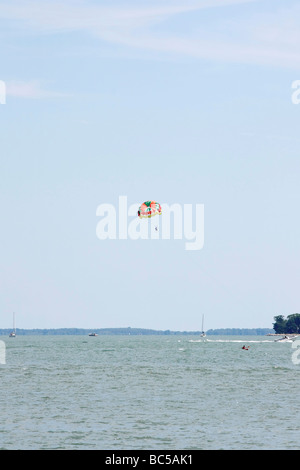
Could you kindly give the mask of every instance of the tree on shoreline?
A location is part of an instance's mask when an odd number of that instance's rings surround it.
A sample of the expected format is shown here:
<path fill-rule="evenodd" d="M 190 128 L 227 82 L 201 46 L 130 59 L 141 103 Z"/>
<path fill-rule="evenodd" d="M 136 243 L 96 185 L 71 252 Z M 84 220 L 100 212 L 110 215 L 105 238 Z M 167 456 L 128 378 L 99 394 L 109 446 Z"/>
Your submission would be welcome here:
<path fill-rule="evenodd" d="M 275 333 L 280 334 L 300 334 L 300 316 L 299 312 L 294 314 L 288 315 L 286 319 L 285 319 L 283 315 L 279 315 L 274 317 L 275 323 L 273 323 L 273 327 L 275 331 Z"/>

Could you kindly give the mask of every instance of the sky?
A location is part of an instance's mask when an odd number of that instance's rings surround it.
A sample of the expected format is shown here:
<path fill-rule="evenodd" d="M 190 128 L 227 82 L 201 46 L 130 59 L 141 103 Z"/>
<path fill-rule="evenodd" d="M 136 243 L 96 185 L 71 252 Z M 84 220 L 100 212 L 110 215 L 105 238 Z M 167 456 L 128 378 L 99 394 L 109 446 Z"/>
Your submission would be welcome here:
<path fill-rule="evenodd" d="M 0 80 L 5 86 L 5 103 L 0 103 L 0 208 L 1 212 L 0 253 L 0 328 L 11 328 L 14 311 L 18 328 L 97 328 L 132 327 L 189 331 L 200 330 L 204 314 L 205 329 L 226 328 L 271 328 L 275 316 L 299 312 L 300 249 L 299 190 L 300 106 L 294 98 L 293 82 L 300 80 L 300 5 L 298 0 L 146 0 L 133 1 L 77 0 L 0 0 Z M 128 207 L 152 199 L 168 206 L 190 204 L 194 211 L 197 205 L 204 207 L 204 244 L 199 250 L 186 250 L 186 239 L 171 237 L 153 239 L 114 238 L 101 240 L 97 235 L 97 207 L 109 203 L 119 215 L 119 199 L 126 196 Z M 138 219 L 127 214 L 129 223 Z M 165 221 L 163 212 L 158 223 Z"/>

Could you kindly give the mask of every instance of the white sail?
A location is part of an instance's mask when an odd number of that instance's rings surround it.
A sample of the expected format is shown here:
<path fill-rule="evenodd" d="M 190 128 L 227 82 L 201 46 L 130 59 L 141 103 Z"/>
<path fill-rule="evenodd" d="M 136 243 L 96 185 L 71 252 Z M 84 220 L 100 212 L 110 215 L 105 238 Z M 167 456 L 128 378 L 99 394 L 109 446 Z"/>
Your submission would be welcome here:
<path fill-rule="evenodd" d="M 9 337 L 16 337 L 16 333 L 15 320 L 15 313 L 13 313 L 13 330 L 9 335 Z"/>
<path fill-rule="evenodd" d="M 202 315 L 202 330 L 201 337 L 206 337 L 206 335 L 204 329 L 204 315 Z"/>

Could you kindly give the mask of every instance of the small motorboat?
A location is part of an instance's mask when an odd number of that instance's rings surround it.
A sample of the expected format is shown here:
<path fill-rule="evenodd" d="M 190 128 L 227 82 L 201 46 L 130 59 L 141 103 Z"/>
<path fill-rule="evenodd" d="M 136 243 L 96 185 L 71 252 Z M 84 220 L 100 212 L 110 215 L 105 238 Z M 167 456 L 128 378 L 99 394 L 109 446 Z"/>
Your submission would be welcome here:
<path fill-rule="evenodd" d="M 289 342 L 289 343 L 293 342 L 293 339 L 286 335 L 283 337 L 275 340 L 275 342 L 281 342 L 281 343 L 285 342 Z"/>
<path fill-rule="evenodd" d="M 94 336 L 92 337 L 97 336 L 99 335 L 95 333 L 89 333 L 89 336 Z"/>

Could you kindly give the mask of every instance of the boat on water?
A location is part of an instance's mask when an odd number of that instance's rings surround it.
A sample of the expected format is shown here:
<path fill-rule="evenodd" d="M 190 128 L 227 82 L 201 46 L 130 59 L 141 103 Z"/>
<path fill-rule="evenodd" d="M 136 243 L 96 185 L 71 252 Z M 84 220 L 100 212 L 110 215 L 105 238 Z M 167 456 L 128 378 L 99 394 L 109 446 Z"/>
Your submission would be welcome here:
<path fill-rule="evenodd" d="M 99 335 L 95 333 L 89 333 L 89 336 L 94 336 L 92 337 L 97 336 Z"/>
<path fill-rule="evenodd" d="M 203 338 L 207 337 L 206 336 L 206 334 L 204 330 L 204 315 L 202 315 L 202 332 L 200 336 Z"/>
<path fill-rule="evenodd" d="M 289 342 L 289 343 L 293 342 L 293 338 L 288 336 L 289 335 L 286 335 L 280 338 L 275 340 L 275 342 L 279 342 L 284 343 Z"/>
<path fill-rule="evenodd" d="M 16 333 L 15 320 L 15 313 L 13 313 L 13 330 L 14 331 L 10 332 L 9 337 L 16 337 Z"/>
<path fill-rule="evenodd" d="M 270 333 L 265 336 L 275 336 L 280 338 L 275 339 L 274 342 L 286 343 L 287 342 L 292 343 L 295 339 L 299 337 L 299 334 L 297 333 L 286 334 L 282 333 L 282 334 L 277 333 L 273 334 L 274 333 Z"/>

